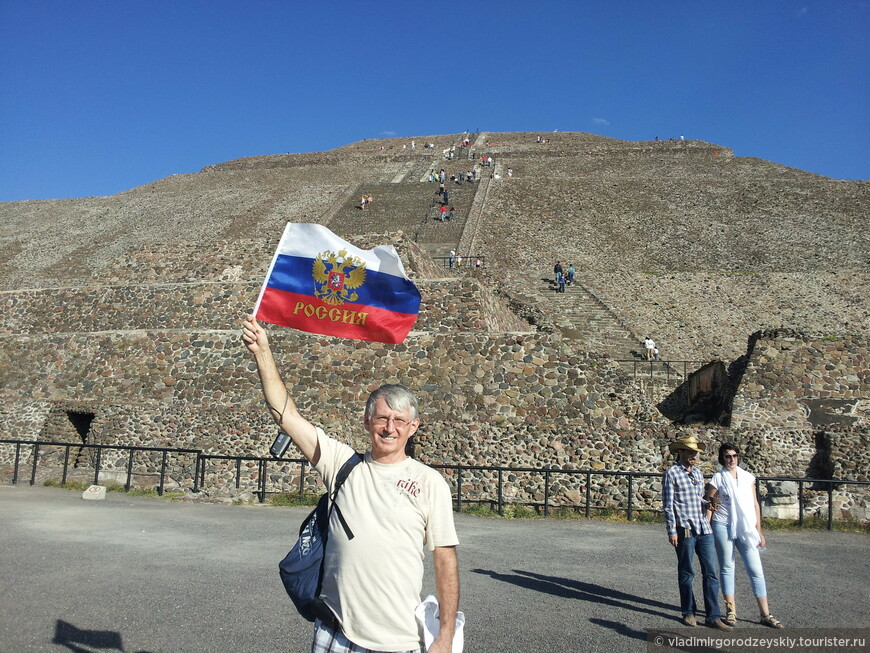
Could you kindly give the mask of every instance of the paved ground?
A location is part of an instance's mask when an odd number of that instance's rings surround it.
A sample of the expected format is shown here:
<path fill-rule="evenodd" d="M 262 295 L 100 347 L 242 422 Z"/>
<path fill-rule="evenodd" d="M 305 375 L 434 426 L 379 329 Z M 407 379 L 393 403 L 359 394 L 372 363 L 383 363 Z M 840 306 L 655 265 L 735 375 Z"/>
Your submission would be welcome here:
<path fill-rule="evenodd" d="M 80 493 L 26 486 L 0 486 L 0 651 L 124 651 L 130 653 L 308 651 L 311 626 L 295 615 L 278 579 L 275 565 L 291 544 L 305 509 L 184 504 L 112 494 L 104 502 L 82 501 Z M 510 521 L 458 515 L 463 610 L 467 614 L 466 649 L 467 653 L 516 653 L 544 651 L 645 651 L 646 630 L 666 628 L 698 636 L 714 633 L 707 628 L 685 629 L 678 624 L 675 558 L 661 526 L 583 521 Z M 771 533 L 764 559 L 774 613 L 790 627 L 870 627 L 868 536 L 844 533 Z M 738 569 L 739 632 L 768 637 L 773 631 L 748 621 L 754 612 L 747 579 Z"/>

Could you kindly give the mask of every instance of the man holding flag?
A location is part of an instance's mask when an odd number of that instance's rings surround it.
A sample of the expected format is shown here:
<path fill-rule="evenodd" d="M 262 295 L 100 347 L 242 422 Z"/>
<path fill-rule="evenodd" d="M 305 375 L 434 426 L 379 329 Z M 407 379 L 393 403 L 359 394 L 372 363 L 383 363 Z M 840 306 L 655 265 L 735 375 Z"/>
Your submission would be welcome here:
<path fill-rule="evenodd" d="M 416 396 L 403 385 L 383 385 L 368 397 L 362 423 L 370 438 L 370 449 L 347 477 L 331 514 L 320 597 L 332 614 L 315 622 L 312 653 L 420 652 L 421 642 L 415 614 L 422 586 L 424 545 L 433 552 L 436 591 L 440 612 L 440 631 L 428 651 L 432 653 L 452 652 L 459 596 L 457 545 L 450 488 L 438 472 L 406 456 L 405 447 L 420 425 Z M 350 447 L 330 437 L 300 414 L 277 368 L 265 331 L 252 313 L 244 321 L 242 339 L 254 356 L 270 415 L 321 475 L 331 492 L 340 467 L 355 453 Z M 322 247 L 336 243 L 319 241 L 313 243 L 318 255 L 308 259 L 302 246 L 291 252 L 282 239 L 277 255 L 308 260 L 273 263 L 262 298 L 278 272 L 279 293 L 292 293 L 289 302 L 291 317 L 298 301 L 312 304 L 312 317 L 316 319 L 320 299 L 327 306 L 332 295 L 319 286 L 305 299 L 309 260 L 315 281 L 325 277 L 324 286 L 349 290 L 344 301 L 360 304 L 360 267 L 388 260 L 377 271 L 385 275 L 399 270 L 405 279 L 399 258 L 373 260 L 341 240 L 338 255 L 322 254 Z M 349 329 L 346 337 L 371 339 L 358 318 L 338 312 L 334 322 L 324 308 L 324 319 L 313 324 L 317 327 Z M 384 286 L 405 294 L 409 290 L 399 280 L 374 279 L 381 287 L 365 297 L 375 304 L 390 305 Z M 396 333 L 379 327 L 375 334 L 397 339 Z M 302 281 L 285 276 L 295 268 L 301 271 Z M 321 226 L 314 233 L 340 239 Z M 348 522 L 354 537 L 349 538 L 341 520 Z M 339 309 L 360 312 L 370 310 L 353 307 Z M 399 318 L 408 330 L 414 322 Z M 333 283 L 329 275 L 343 275 Z"/>

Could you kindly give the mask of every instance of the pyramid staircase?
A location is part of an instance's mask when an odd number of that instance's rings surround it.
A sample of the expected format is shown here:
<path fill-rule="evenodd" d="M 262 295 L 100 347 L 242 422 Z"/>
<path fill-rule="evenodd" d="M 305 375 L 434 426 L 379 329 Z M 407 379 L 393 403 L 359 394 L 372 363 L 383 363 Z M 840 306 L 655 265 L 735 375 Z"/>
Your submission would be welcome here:
<path fill-rule="evenodd" d="M 605 354 L 619 362 L 625 371 L 643 384 L 663 384 L 674 388 L 682 382 L 687 374 L 694 371 L 701 363 L 674 363 L 662 360 L 650 363 L 646 358 L 642 335 L 635 334 L 622 320 L 579 280 L 567 287 L 565 293 L 556 293 L 551 273 L 539 273 L 513 278 L 513 286 L 544 311 L 564 338 L 581 342 L 587 351 Z"/>
<path fill-rule="evenodd" d="M 411 236 L 422 249 L 434 257 L 444 257 L 457 248 L 472 206 L 478 185 L 473 183 L 458 184 L 449 180 L 450 175 L 466 171 L 467 161 L 424 161 L 407 166 L 388 181 L 364 182 L 349 190 L 320 220 L 337 234 L 346 237 L 361 233 L 383 233 L 400 230 Z M 436 172 L 442 168 L 449 171 L 445 187 L 449 194 L 447 206 L 455 209 L 455 220 L 444 222 L 439 221 L 441 198 L 437 193 L 439 184 L 428 182 L 428 172 L 434 168 Z M 360 199 L 363 194 L 372 196 L 372 202 L 362 209 Z"/>
<path fill-rule="evenodd" d="M 643 347 L 640 339 L 604 304 L 578 281 L 567 287 L 565 293 L 557 293 L 550 274 L 529 274 L 515 280 L 526 296 L 538 304 L 565 338 L 582 342 L 588 351 L 602 352 L 617 360 L 641 359 Z"/>

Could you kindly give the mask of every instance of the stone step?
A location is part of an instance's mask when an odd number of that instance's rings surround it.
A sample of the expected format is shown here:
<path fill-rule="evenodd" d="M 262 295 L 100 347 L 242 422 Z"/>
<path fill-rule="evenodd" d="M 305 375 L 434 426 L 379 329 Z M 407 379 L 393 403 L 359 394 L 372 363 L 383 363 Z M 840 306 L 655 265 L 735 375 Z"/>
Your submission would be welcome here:
<path fill-rule="evenodd" d="M 349 197 L 331 220 L 330 225 L 333 231 L 341 235 L 349 235 L 369 232 L 382 233 L 401 230 L 411 234 L 424 221 L 429 198 L 419 191 L 419 186 L 400 183 L 388 183 L 362 184 L 358 187 L 359 193 Z M 364 209 L 360 209 L 360 198 L 361 194 L 372 195 L 373 201 Z"/>
<path fill-rule="evenodd" d="M 566 293 L 557 293 L 546 275 L 536 275 L 520 280 L 522 290 L 536 300 L 564 337 L 582 342 L 591 350 L 606 353 L 616 359 L 631 359 L 642 355 L 642 343 L 619 320 L 613 313 L 579 283 L 566 287 Z"/>
<path fill-rule="evenodd" d="M 424 242 L 431 238 L 436 242 L 458 241 L 475 194 L 475 184 L 447 184 L 449 195 L 447 207 L 455 207 L 456 220 L 444 224 L 437 220 L 442 199 L 437 194 L 438 185 L 425 182 L 362 184 L 357 187 L 357 193 L 348 197 L 330 220 L 330 227 L 337 233 L 344 235 L 365 232 L 387 232 L 401 229 L 407 233 L 417 234 L 418 242 Z M 364 209 L 360 208 L 360 198 L 362 194 L 371 195 L 373 199 Z"/>

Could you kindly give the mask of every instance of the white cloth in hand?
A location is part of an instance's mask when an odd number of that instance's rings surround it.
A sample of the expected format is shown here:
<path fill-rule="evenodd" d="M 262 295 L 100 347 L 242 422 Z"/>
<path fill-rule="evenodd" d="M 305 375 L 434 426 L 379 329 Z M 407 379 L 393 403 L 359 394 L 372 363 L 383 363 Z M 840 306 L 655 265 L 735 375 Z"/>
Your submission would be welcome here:
<path fill-rule="evenodd" d="M 424 650 L 428 650 L 436 638 L 440 630 L 439 607 L 437 597 L 429 595 L 417 607 L 415 611 L 417 622 L 423 638 Z M 465 617 L 463 611 L 457 611 L 455 626 L 455 632 L 452 644 L 452 653 L 462 653 L 464 644 L 464 629 Z"/>

